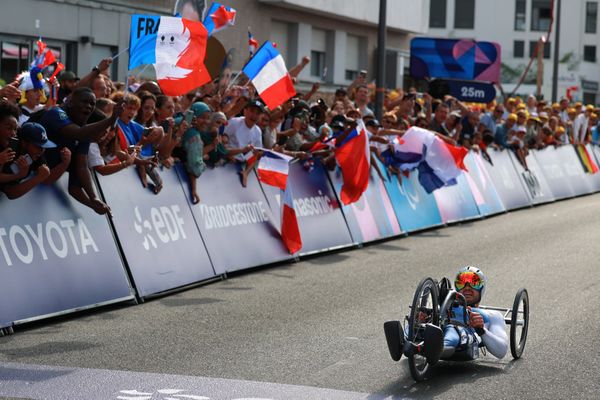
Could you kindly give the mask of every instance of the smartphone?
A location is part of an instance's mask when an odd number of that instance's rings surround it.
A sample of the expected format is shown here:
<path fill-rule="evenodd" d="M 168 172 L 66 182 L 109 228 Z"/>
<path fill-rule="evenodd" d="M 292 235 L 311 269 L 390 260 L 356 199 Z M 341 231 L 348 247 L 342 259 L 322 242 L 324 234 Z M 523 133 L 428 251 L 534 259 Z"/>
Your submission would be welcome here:
<path fill-rule="evenodd" d="M 188 110 L 185 115 L 185 120 L 189 127 L 191 124 L 194 116 L 194 112 L 192 110 Z"/>
<path fill-rule="evenodd" d="M 150 134 L 153 130 L 153 128 L 144 128 L 142 135 L 145 137 L 149 135 L 150 135 Z"/>
<path fill-rule="evenodd" d="M 10 168 L 13 173 L 14 174 L 18 174 L 20 170 L 19 171 L 19 167 L 16 163 L 12 163 L 10 167 Z M 25 154 L 24 156 L 27 162 L 28 167 L 31 163 L 32 165 L 33 161 L 29 154 Z"/>
<path fill-rule="evenodd" d="M 19 139 L 16 137 L 11 137 L 9 140 L 9 147 L 15 152 L 19 151 L 18 150 L 19 144 Z"/>
<path fill-rule="evenodd" d="M 168 133 L 170 126 L 170 124 L 168 120 L 164 120 L 166 121 L 161 122 L 160 126 L 163 128 L 165 134 Z"/>
<path fill-rule="evenodd" d="M 360 75 L 361 77 L 366 78 L 367 76 L 367 72 L 369 71 L 365 70 L 361 70 L 359 73 L 359 77 Z"/>

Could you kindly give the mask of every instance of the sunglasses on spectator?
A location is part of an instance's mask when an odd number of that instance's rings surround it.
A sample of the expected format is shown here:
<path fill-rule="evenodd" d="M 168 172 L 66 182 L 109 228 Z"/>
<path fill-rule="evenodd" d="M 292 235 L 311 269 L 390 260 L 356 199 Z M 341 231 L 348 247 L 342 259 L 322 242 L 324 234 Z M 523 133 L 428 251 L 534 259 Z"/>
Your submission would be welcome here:
<path fill-rule="evenodd" d="M 468 283 L 472 289 L 479 290 L 483 288 L 484 283 L 479 276 L 479 275 L 473 272 L 463 272 L 457 276 L 455 282 L 455 286 L 457 290 L 462 290 Z"/>

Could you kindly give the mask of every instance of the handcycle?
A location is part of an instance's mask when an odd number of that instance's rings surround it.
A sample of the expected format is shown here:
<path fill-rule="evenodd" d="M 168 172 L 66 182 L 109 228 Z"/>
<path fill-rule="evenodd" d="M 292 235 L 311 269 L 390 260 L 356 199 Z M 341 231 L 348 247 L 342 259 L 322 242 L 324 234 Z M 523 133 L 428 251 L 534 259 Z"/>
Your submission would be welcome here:
<path fill-rule="evenodd" d="M 418 349 L 418 352 L 411 352 L 407 355 L 410 372 L 414 380 L 423 381 L 429 377 L 433 366 L 439 361 L 440 357 L 444 328 L 449 324 L 464 326 L 469 326 L 467 302 L 462 294 L 452 289 L 450 282 L 447 278 L 443 278 L 439 283 L 432 278 L 428 277 L 421 280 L 415 292 L 409 314 L 404 317 L 405 323 L 403 327 L 399 320 L 386 321 L 383 326 L 390 355 L 394 361 L 399 361 L 407 345 Z M 529 297 L 526 288 L 520 288 L 515 296 L 512 308 L 485 306 L 478 306 L 479 309 L 503 313 L 504 321 L 510 328 L 510 350 L 514 359 L 518 359 L 522 356 L 526 342 L 529 323 Z M 472 361 L 479 357 L 481 348 L 485 353 L 485 345 L 479 340 L 463 347 L 448 358 L 441 358 L 448 361 Z M 452 317 L 453 311 L 462 307 L 462 322 Z"/>

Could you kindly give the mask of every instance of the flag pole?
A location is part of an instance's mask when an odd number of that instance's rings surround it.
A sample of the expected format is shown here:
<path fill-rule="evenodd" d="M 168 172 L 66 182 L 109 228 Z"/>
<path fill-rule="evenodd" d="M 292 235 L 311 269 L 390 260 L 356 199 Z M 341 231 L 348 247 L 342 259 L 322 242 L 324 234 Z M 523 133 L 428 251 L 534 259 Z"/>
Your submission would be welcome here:
<path fill-rule="evenodd" d="M 113 56 L 112 56 L 111 60 L 114 61 L 116 59 L 124 53 L 129 50 L 129 47 L 125 48 L 125 49 L 121 51 L 117 54 Z"/>

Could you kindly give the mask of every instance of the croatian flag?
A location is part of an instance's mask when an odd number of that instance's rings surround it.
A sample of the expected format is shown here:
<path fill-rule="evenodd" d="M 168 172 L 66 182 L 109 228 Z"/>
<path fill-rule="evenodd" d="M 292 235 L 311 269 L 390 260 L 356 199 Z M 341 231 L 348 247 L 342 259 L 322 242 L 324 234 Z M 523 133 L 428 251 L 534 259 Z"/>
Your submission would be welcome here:
<path fill-rule="evenodd" d="M 419 182 L 428 193 L 446 185 L 456 184 L 456 178 L 465 170 L 464 159 L 468 152 L 466 148 L 451 145 L 439 138 L 432 132 L 423 128 L 412 127 L 401 137 L 394 139 L 393 144 L 394 150 L 382 153 L 386 165 L 393 165 L 398 167 L 403 171 L 409 171 L 415 169 L 419 170 Z"/>
<path fill-rule="evenodd" d="M 248 32 L 248 39 L 249 53 L 252 57 L 257 50 L 259 46 L 258 40 L 257 42 L 250 31 L 249 29 Z"/>
<path fill-rule="evenodd" d="M 257 167 L 258 177 L 260 181 L 268 185 L 277 187 L 282 190 L 286 190 L 288 173 L 289 173 L 289 163 L 292 159 L 292 157 L 279 153 L 264 149 L 263 157 L 261 157 Z"/>
<path fill-rule="evenodd" d="M 274 47 L 271 42 L 266 41 L 242 70 L 252 82 L 261 98 L 270 109 L 272 110 L 285 102 L 296 94 L 296 92 L 282 56 Z"/>
<path fill-rule="evenodd" d="M 341 201 L 346 205 L 353 203 L 358 201 L 367 188 L 369 183 L 370 169 L 370 150 L 366 127 L 361 119 L 357 126 L 342 143 L 336 144 L 335 157 L 342 172 L 343 179 L 343 183 L 341 191 Z"/>
<path fill-rule="evenodd" d="M 129 71 L 143 64 L 152 64 L 156 71 L 158 83 L 164 94 L 171 96 L 182 95 L 210 81 L 211 78 L 204 64 L 208 34 L 202 23 L 175 17 L 166 17 L 139 15 L 133 15 L 131 25 Z"/>
<path fill-rule="evenodd" d="M 288 182 L 283 194 L 282 213 L 281 235 L 284 243 L 291 255 L 301 250 L 302 246 L 302 241 L 297 218 L 296 215 L 293 202 L 293 197 L 291 187 Z"/>
<path fill-rule="evenodd" d="M 203 23 L 207 30 L 209 36 L 215 33 L 235 24 L 236 10 L 230 7 L 222 5 L 218 3 L 213 3 L 207 13 Z"/>

